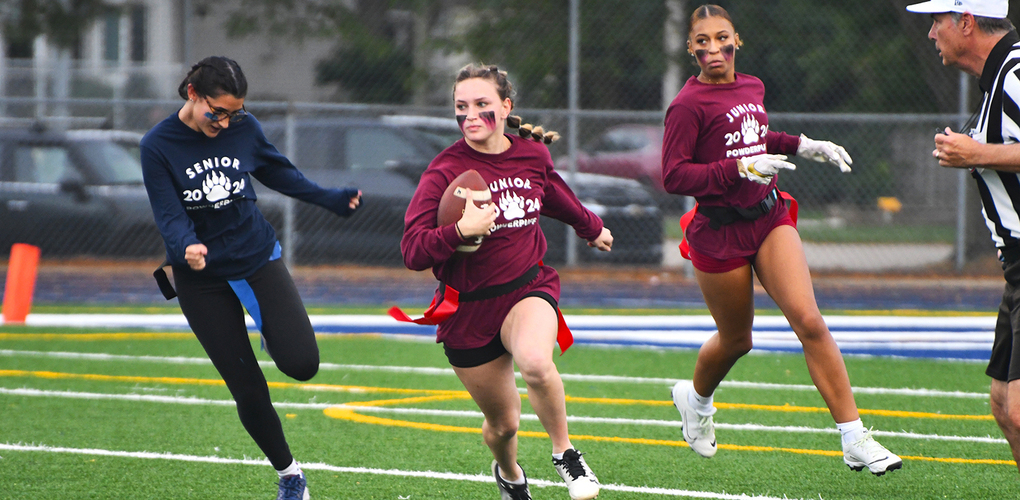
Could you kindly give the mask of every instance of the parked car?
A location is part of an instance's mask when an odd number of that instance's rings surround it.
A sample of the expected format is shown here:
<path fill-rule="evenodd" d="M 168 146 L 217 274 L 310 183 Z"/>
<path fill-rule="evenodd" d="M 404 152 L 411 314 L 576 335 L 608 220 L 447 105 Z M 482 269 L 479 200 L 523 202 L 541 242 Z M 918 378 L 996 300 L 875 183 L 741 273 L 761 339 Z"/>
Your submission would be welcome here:
<path fill-rule="evenodd" d="M 362 207 L 350 218 L 341 218 L 322 208 L 301 202 L 296 203 L 294 233 L 295 259 L 304 263 L 328 263 L 346 261 L 396 265 L 402 262 L 399 245 L 402 236 L 404 215 L 422 172 L 443 147 L 412 128 L 386 124 L 378 119 L 299 119 L 295 127 L 295 150 L 289 157 L 308 178 L 326 187 L 355 186 L 364 192 Z M 285 123 L 266 121 L 263 127 L 269 141 L 282 150 L 285 140 Z M 258 190 L 260 199 L 280 207 L 284 200 L 278 195 L 264 196 L 268 189 Z M 279 209 L 268 208 L 263 210 L 278 230 L 284 226 L 272 216 L 280 213 Z"/>
<path fill-rule="evenodd" d="M 663 256 L 663 218 L 651 192 L 637 181 L 595 174 L 578 173 L 570 174 L 564 172 L 563 176 L 582 204 L 600 217 L 613 234 L 614 242 L 611 252 L 604 252 L 587 246 L 585 242 L 577 240 L 578 258 L 580 262 L 595 262 L 645 264 L 660 264 Z M 576 238 L 575 233 L 563 223 L 550 217 L 542 217 L 540 224 L 549 244 L 545 261 L 557 264 L 566 260 L 566 236 Z"/>
<path fill-rule="evenodd" d="M 300 119 L 295 125 L 295 150 L 290 158 L 307 177 L 325 186 L 356 186 L 364 192 L 363 207 L 351 218 L 339 218 L 323 209 L 303 203 L 295 204 L 295 259 L 305 263 L 326 263 L 345 261 L 397 265 L 401 262 L 399 243 L 402 235 L 404 214 L 424 169 L 440 151 L 460 137 L 454 119 L 400 116 L 377 119 Z M 615 237 L 613 252 L 600 255 L 580 241 L 580 259 L 613 262 L 658 263 L 662 255 L 662 218 L 651 192 L 635 181 L 604 176 L 579 174 L 567 180 L 584 204 L 604 218 Z M 563 262 L 566 230 L 563 224 L 551 218 L 543 218 L 542 227 L 550 241 L 549 262 Z M 285 123 L 266 121 L 263 126 L 269 141 L 281 148 L 285 143 Z M 279 209 L 266 206 L 262 208 L 279 230 Z M 262 195 L 266 190 L 259 190 L 260 201 L 277 206 L 282 202 L 279 197 Z"/>
<path fill-rule="evenodd" d="M 162 241 L 154 223 L 143 182 L 141 166 L 135 155 L 113 140 L 114 131 L 65 132 L 30 129 L 0 128 L 0 254 L 7 255 L 13 243 L 27 243 L 41 247 L 43 256 L 102 255 L 125 256 L 159 256 L 163 251 Z"/>
<path fill-rule="evenodd" d="M 661 152 L 664 132 L 662 127 L 634 124 L 613 126 L 597 137 L 595 141 L 579 150 L 577 157 L 577 171 L 634 179 L 660 192 L 664 192 L 661 174 Z M 557 168 L 566 169 L 567 157 L 562 157 L 557 160 Z"/>

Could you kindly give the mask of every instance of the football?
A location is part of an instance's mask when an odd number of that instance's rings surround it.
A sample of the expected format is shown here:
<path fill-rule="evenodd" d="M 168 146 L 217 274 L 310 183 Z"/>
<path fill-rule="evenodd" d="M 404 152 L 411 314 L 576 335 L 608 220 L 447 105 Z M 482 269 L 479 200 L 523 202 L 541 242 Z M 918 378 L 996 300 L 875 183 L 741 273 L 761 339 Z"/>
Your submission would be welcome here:
<path fill-rule="evenodd" d="M 467 197 L 467 190 L 471 190 L 474 202 L 479 208 L 491 202 L 491 194 L 485 181 L 476 170 L 469 169 L 456 177 L 446 189 L 439 203 L 437 214 L 437 223 L 440 227 L 453 224 L 460 220 L 463 214 Z M 457 247 L 457 252 L 475 252 L 482 243 L 483 237 L 478 235 L 475 239 Z"/>

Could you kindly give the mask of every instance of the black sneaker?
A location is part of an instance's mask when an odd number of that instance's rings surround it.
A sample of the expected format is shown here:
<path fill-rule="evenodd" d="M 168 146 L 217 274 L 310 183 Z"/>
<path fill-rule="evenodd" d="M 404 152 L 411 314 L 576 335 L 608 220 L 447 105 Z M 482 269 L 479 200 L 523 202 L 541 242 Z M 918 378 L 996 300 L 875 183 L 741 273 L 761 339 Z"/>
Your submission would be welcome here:
<path fill-rule="evenodd" d="M 522 467 L 521 469 L 522 474 L 526 482 L 521 485 L 510 484 L 500 476 L 498 464 L 494 459 L 491 468 L 501 495 L 501 500 L 532 500 L 528 486 L 526 474 L 525 475 Z"/>
<path fill-rule="evenodd" d="M 568 449 L 563 454 L 563 458 L 558 460 L 553 458 L 553 463 L 557 471 L 566 483 L 571 500 L 590 500 L 596 498 L 600 491 L 600 483 L 583 458 L 581 453 L 574 449 Z"/>

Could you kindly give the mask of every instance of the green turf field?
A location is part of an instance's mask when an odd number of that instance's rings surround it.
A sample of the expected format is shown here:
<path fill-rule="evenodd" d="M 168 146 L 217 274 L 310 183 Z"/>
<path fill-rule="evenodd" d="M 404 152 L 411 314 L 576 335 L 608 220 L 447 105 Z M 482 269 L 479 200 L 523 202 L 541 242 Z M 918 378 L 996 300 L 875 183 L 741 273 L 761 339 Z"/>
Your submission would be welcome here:
<path fill-rule="evenodd" d="M 981 363 L 849 357 L 847 363 L 865 424 L 885 433 L 877 439 L 905 459 L 903 469 L 879 477 L 849 470 L 842 462 L 838 436 L 799 354 L 751 354 L 740 362 L 716 394 L 719 453 L 712 459 L 697 457 L 683 442 L 668 392 L 672 380 L 691 377 L 695 351 L 598 348 L 578 345 L 556 360 L 564 376 L 573 440 L 604 485 L 600 499 L 696 498 L 915 499 L 1016 498 L 1017 469 L 987 406 L 988 382 Z M 0 327 L 0 498 L 63 499 L 269 499 L 276 493 L 276 475 L 239 423 L 229 395 L 191 334 L 147 332 L 89 332 L 21 327 Z M 264 367 L 294 455 L 304 465 L 313 499 L 498 499 L 488 471 L 492 457 L 479 436 L 481 418 L 448 367 L 440 346 L 419 340 L 363 335 L 320 335 L 322 369 L 310 383 L 296 383 L 268 364 Z M 532 481 L 535 499 L 568 499 L 550 462 L 550 446 L 525 399 L 519 459 Z"/>

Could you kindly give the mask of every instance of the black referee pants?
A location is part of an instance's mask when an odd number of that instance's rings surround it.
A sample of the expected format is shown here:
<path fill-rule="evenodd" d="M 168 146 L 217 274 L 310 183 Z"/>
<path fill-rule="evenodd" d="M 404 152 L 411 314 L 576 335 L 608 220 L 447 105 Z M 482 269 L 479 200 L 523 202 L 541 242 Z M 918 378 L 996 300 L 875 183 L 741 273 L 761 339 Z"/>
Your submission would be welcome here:
<path fill-rule="evenodd" d="M 174 267 L 173 274 L 181 308 L 190 326 L 225 383 L 235 401 L 242 424 L 275 468 L 280 471 L 290 465 L 293 458 L 283 432 L 280 419 L 271 401 L 266 379 L 258 364 L 245 323 L 242 303 L 228 281 L 205 276 L 188 268 Z M 267 350 L 280 370 L 290 377 L 303 381 L 312 378 L 318 370 L 319 354 L 310 320 L 288 270 L 280 259 L 269 262 L 245 280 L 256 301 Z"/>

